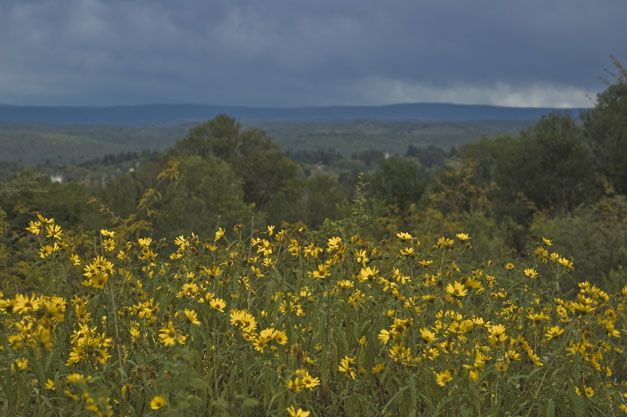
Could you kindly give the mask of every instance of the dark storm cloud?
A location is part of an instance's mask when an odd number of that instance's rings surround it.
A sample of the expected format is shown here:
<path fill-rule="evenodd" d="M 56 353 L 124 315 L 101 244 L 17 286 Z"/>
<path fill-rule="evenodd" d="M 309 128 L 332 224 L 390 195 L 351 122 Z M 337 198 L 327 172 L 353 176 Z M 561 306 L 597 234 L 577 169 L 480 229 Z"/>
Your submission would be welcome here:
<path fill-rule="evenodd" d="M 587 95 L 603 87 L 598 80 L 612 53 L 624 58 L 627 45 L 627 3 L 623 0 L 424 0 L 343 0 L 255 0 L 0 0 L 0 102 L 64 104 L 112 104 L 158 102 L 189 102 L 260 105 L 361 104 L 418 101 L 475 102 L 514 105 L 590 105 Z"/>

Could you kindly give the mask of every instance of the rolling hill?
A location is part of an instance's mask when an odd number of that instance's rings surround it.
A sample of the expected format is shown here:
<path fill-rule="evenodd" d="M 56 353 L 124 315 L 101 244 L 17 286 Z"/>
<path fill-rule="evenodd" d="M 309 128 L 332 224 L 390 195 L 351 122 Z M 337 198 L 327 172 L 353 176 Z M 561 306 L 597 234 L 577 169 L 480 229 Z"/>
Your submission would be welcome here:
<path fill-rule="evenodd" d="M 158 104 L 127 106 L 99 107 L 33 106 L 22 106 L 0 105 L 0 123 L 29 123 L 135 125 L 186 123 L 210 119 L 222 113 L 244 120 L 402 120 L 437 121 L 532 121 L 555 110 L 551 108 L 522 108 L 479 105 L 466 105 L 439 103 L 413 103 L 379 106 L 338 106 L 316 107 L 270 108 L 233 106 L 178 104 Z M 559 110 L 570 112 L 576 118 L 583 109 L 575 108 Z"/>

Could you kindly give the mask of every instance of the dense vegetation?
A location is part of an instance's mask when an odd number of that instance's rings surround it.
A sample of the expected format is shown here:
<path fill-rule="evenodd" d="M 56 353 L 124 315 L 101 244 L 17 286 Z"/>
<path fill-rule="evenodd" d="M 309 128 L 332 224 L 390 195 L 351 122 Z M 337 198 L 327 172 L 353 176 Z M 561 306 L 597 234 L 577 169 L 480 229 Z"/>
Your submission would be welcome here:
<path fill-rule="evenodd" d="M 460 415 L 618 415 L 627 412 L 624 393 L 627 370 L 624 365 L 627 240 L 626 154 L 627 144 L 627 73 L 619 64 L 617 77 L 598 98 L 597 105 L 578 121 L 566 114 L 551 114 L 519 134 L 487 138 L 446 151 L 436 147 L 409 146 L 404 155 L 390 155 L 375 149 L 348 156 L 335 150 L 299 150 L 286 155 L 264 131 L 245 128 L 225 114 L 191 129 L 186 137 L 164 152 L 122 155 L 67 168 L 65 182 L 51 182 L 45 170 L 4 168 L 0 197 L 0 409 L 2 415 L 223 415 L 359 416 Z"/>
<path fill-rule="evenodd" d="M 296 120 L 290 121 L 242 120 L 243 127 L 256 127 L 266 131 L 281 148 L 287 152 L 310 151 L 332 148 L 346 156 L 365 150 L 375 150 L 392 153 L 403 153 L 408 146 L 425 146 L 434 145 L 446 149 L 452 146 L 469 143 L 482 136 L 493 136 L 499 133 L 516 133 L 533 123 L 526 121 L 429 122 L 393 120 L 385 121 L 322 120 L 318 121 Z M 0 124 L 0 162 L 28 165 L 42 165 L 58 170 L 69 164 L 81 164 L 105 157 L 111 157 L 130 152 L 162 151 L 174 145 L 176 140 L 184 136 L 195 125 L 190 123 L 145 126 L 81 125 Z"/>

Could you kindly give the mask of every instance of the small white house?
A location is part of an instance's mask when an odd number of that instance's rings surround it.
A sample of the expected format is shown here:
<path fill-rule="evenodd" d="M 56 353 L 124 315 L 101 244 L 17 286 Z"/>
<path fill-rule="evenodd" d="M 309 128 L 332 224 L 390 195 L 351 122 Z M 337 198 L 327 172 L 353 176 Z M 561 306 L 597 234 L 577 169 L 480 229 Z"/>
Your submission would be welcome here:
<path fill-rule="evenodd" d="M 63 183 L 63 176 L 59 174 L 52 174 L 54 175 L 50 175 L 50 179 L 51 183 Z"/>

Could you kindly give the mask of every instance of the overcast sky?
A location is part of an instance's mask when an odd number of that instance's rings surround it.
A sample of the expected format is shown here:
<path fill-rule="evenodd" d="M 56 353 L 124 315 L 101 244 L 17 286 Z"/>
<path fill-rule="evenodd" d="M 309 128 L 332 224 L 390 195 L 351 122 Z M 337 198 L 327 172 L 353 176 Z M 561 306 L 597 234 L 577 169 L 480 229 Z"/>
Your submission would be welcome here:
<path fill-rule="evenodd" d="M 599 78 L 611 64 L 608 56 L 612 53 L 625 63 L 627 56 L 627 0 L 175 0 L 0 0 L 0 104 L 100 105 L 152 103 L 190 103 L 286 106 L 346 104 L 385 104 L 403 102 L 438 102 L 475 103 L 520 106 L 591 106 L 593 95 L 604 87 Z"/>

